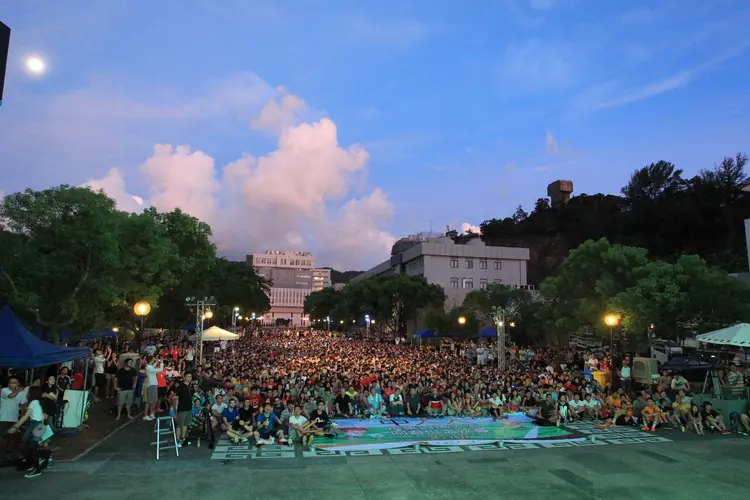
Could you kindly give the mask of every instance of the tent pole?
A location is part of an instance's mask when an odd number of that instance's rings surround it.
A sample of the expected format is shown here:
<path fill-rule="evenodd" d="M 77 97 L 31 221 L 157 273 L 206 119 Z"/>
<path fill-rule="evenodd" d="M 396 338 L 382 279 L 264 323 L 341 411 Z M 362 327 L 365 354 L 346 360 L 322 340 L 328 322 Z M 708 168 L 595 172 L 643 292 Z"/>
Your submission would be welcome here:
<path fill-rule="evenodd" d="M 84 417 L 85 413 L 86 406 L 87 394 L 90 394 L 87 386 L 90 357 L 90 352 L 86 359 L 84 375 L 84 387 L 83 385 L 84 393 L 82 398 L 81 415 L 81 420 L 78 428 L 83 428 Z"/>

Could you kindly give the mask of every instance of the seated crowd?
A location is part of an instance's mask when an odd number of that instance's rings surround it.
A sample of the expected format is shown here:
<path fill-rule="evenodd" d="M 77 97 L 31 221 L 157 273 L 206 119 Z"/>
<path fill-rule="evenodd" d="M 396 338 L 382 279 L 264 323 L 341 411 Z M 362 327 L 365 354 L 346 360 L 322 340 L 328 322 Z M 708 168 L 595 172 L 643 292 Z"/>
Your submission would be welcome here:
<path fill-rule="evenodd" d="M 523 412 L 541 426 L 556 426 L 587 419 L 604 428 L 630 424 L 651 432 L 663 426 L 701 434 L 708 432 L 729 433 L 722 416 L 708 404 L 698 405 L 691 401 L 690 384 L 681 376 L 664 373 L 652 389 L 633 392 L 630 358 L 612 359 L 607 353 L 577 352 L 571 348 L 515 349 L 504 372 L 497 369 L 492 343 L 449 340 L 438 348 L 415 346 L 402 339 L 392 342 L 336 337 L 327 332 L 266 330 L 214 348 L 201 364 L 194 347 L 183 341 L 159 346 L 147 342 L 141 351 L 141 367 L 133 366 L 138 356 L 125 345 L 119 350 L 124 359 L 118 364 L 116 350 L 105 346 L 95 349 L 88 377 L 84 374 L 86 364 L 81 362 L 48 370 L 50 376 L 24 387 L 14 373 L 1 374 L 0 425 L 0 456 L 17 447 L 15 436 L 22 436 L 21 441 L 34 443 L 44 438 L 44 427 L 58 428 L 65 389 L 83 389 L 85 379 L 92 381 L 95 400 L 113 399 L 112 414 L 132 417 L 131 406 L 145 405 L 144 420 L 153 420 L 157 411 L 174 415 L 178 440 L 184 445 L 192 431 L 213 437 L 215 431 L 224 433 L 235 442 L 300 444 L 310 448 L 318 437 L 336 438 L 338 429 L 334 419 L 412 417 L 426 418 L 457 417 L 501 419 L 510 412 Z M 602 385 L 590 377 L 590 369 L 608 370 L 615 366 L 615 382 Z M 732 430 L 747 435 L 750 431 L 750 407 L 732 422 Z M 742 391 L 746 383 L 744 373 L 735 367 L 722 372 L 734 387 Z"/>
<path fill-rule="evenodd" d="M 259 446 L 274 442 L 311 446 L 317 436 L 337 436 L 336 418 L 441 417 L 502 418 L 509 412 L 523 412 L 541 426 L 558 426 L 581 420 L 591 420 L 602 428 L 628 424 L 653 433 L 658 427 L 672 427 L 684 431 L 729 433 L 720 415 L 708 404 L 699 406 L 691 401 L 690 384 L 680 375 L 663 374 L 653 389 L 633 392 L 629 356 L 614 361 L 606 354 L 578 353 L 571 349 L 516 349 L 505 372 L 500 372 L 490 356 L 493 350 L 491 343 L 450 341 L 438 349 L 416 347 L 405 342 L 377 342 L 334 337 L 325 332 L 268 331 L 229 344 L 185 375 L 185 384 L 189 390 L 192 417 L 198 423 L 208 422 L 236 442 L 253 442 Z M 588 368 L 607 368 L 616 365 L 616 385 L 608 382 L 603 386 L 583 373 Z M 173 376 L 179 373 L 180 359 L 170 357 L 176 346 L 162 349 L 170 354 L 169 360 L 160 362 L 157 355 L 150 360 L 150 369 L 161 366 Z M 750 415 L 740 414 L 737 432 L 750 433 Z M 168 406 L 176 411 L 177 390 L 170 384 L 166 390 Z M 187 426 L 184 417 L 178 427 Z"/>

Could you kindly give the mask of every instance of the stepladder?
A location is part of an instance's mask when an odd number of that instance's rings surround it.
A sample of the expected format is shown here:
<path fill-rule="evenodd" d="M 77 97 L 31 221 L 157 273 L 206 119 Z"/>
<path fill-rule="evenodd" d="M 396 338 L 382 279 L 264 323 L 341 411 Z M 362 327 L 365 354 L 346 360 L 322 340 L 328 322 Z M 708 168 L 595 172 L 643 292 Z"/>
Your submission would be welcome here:
<path fill-rule="evenodd" d="M 158 461 L 162 450 L 174 449 L 177 457 L 179 457 L 179 448 L 176 434 L 176 430 L 174 418 L 169 416 L 165 416 L 157 418 L 155 431 L 156 435 L 156 441 L 151 443 L 151 444 L 156 446 L 156 457 Z"/>

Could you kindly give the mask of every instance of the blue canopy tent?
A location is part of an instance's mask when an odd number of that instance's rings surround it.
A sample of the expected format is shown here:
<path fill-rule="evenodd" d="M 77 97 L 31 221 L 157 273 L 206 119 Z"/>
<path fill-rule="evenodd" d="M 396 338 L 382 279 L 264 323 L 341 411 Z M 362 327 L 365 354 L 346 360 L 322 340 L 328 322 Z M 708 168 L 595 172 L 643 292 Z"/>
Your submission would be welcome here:
<path fill-rule="evenodd" d="M 486 327 L 481 329 L 478 335 L 479 338 L 495 338 L 499 337 L 497 332 L 494 328 Z"/>
<path fill-rule="evenodd" d="M 45 341 L 37 337 L 24 327 L 9 307 L 5 306 L 0 312 L 0 345 L 2 349 L 0 356 L 0 367 L 7 368 L 22 368 L 31 369 L 79 359 L 88 358 L 90 350 L 86 348 L 76 348 L 62 347 Z"/>

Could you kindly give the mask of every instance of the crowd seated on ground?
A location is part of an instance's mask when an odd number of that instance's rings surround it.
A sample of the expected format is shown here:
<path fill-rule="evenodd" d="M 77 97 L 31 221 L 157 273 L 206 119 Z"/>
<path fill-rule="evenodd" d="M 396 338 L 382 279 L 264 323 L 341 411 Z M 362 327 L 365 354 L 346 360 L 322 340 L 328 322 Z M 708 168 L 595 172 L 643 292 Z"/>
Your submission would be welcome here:
<path fill-rule="evenodd" d="M 40 422 L 58 428 L 65 389 L 82 389 L 87 378 L 97 401 L 111 400 L 113 418 L 133 417 L 138 408 L 144 407 L 144 420 L 153 420 L 158 412 L 173 415 L 180 444 L 190 441 L 191 434 L 208 435 L 223 433 L 234 442 L 251 442 L 258 446 L 275 443 L 312 447 L 317 437 L 335 438 L 339 431 L 334 419 L 402 417 L 436 418 L 457 417 L 502 419 L 510 412 L 523 412 L 541 426 L 559 426 L 578 421 L 592 421 L 600 427 L 637 426 L 650 433 L 666 427 L 702 434 L 709 432 L 750 434 L 750 407 L 736 416 L 728 430 L 721 415 L 709 404 L 694 404 L 689 383 L 681 375 L 661 374 L 656 385 L 646 390 L 633 389 L 630 358 L 614 359 L 606 352 L 578 352 L 571 348 L 514 348 L 505 372 L 497 368 L 493 342 L 448 340 L 436 347 L 413 345 L 402 338 L 391 341 L 344 337 L 318 331 L 265 330 L 233 342 L 217 344 L 199 364 L 196 349 L 186 341 L 144 342 L 141 353 L 133 354 L 126 343 L 118 349 L 97 345 L 86 375 L 84 361 L 53 368 L 45 383 L 37 379 L 26 388 L 14 373 L 3 373 L 0 409 L 1 456 L 18 448 L 19 441 L 38 442 Z M 721 374 L 732 391 L 742 394 L 748 382 L 742 369 L 729 366 Z M 614 367 L 615 382 L 602 385 L 585 375 L 592 369 L 608 371 Z"/>
<path fill-rule="evenodd" d="M 449 341 L 434 349 L 411 344 L 402 339 L 390 342 L 346 338 L 325 332 L 281 330 L 266 332 L 225 344 L 195 368 L 185 370 L 184 346 L 162 346 L 151 362 L 168 372 L 167 380 L 187 371 L 191 375 L 189 384 L 193 418 L 208 423 L 217 432 L 223 432 L 234 442 L 252 442 L 259 446 L 271 443 L 291 444 L 297 442 L 309 448 L 318 436 L 336 437 L 337 428 L 333 419 L 403 417 L 438 418 L 442 417 L 501 418 L 512 412 L 523 412 L 541 426 L 562 426 L 574 421 L 589 420 L 600 427 L 637 426 L 650 433 L 665 427 L 702 434 L 706 432 L 729 433 L 720 415 L 708 404 L 692 404 L 690 385 L 681 375 L 663 374 L 654 388 L 633 391 L 629 356 L 617 361 L 607 353 L 579 352 L 569 348 L 529 349 L 515 348 L 504 373 L 497 370 L 492 342 L 483 341 Z M 615 367 L 615 383 L 600 383 L 584 375 L 591 369 L 608 370 Z M 744 412 L 737 421 L 737 432 L 750 433 L 750 417 Z M 168 401 L 175 401 L 175 393 L 168 386 Z"/>

